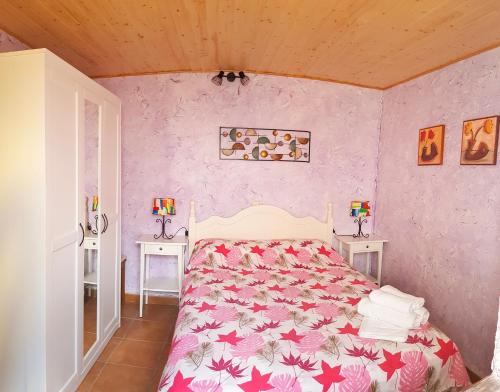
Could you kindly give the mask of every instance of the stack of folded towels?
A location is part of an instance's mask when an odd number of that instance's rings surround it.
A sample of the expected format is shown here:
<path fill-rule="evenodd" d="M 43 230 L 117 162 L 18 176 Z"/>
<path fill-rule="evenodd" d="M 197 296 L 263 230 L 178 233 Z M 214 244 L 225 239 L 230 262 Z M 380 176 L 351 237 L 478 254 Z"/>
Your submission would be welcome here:
<path fill-rule="evenodd" d="M 391 286 L 387 285 L 370 293 L 368 298 L 363 298 L 358 305 L 358 313 L 364 316 L 362 322 L 359 332 L 359 336 L 367 338 L 387 340 L 399 342 L 405 342 L 408 335 L 409 329 L 414 329 L 427 322 L 429 317 L 429 312 L 424 306 L 425 301 L 424 298 L 412 296 L 401 291 Z"/>

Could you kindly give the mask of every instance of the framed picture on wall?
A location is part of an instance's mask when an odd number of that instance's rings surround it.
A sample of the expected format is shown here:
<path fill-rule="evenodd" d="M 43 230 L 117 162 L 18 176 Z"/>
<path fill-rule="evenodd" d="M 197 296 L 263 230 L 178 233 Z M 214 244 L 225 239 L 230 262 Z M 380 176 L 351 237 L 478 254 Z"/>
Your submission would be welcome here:
<path fill-rule="evenodd" d="M 462 132 L 461 154 L 460 165 L 496 165 L 498 144 L 499 122 L 499 116 L 491 116 L 482 118 L 468 120 L 464 121 Z"/>
<path fill-rule="evenodd" d="M 431 165 L 442 165 L 444 152 L 444 139 L 445 125 L 438 125 L 425 128 L 419 130 L 418 155 L 418 166 Z"/>
<path fill-rule="evenodd" d="M 262 162 L 267 161 L 298 162 L 309 163 L 310 159 L 311 131 L 278 129 L 235 127 L 220 127 L 219 138 L 219 158 L 222 160 L 237 160 L 258 161 Z"/>

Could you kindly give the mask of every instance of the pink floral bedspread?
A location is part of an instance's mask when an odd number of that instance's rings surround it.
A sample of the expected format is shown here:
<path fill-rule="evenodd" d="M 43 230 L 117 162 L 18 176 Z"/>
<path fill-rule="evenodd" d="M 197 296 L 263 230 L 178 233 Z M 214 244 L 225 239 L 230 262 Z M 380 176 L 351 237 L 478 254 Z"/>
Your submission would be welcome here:
<path fill-rule="evenodd" d="M 184 391 L 205 392 L 241 391 L 309 392 L 316 391 L 362 392 L 367 391 L 445 391 L 470 384 L 458 347 L 445 334 L 428 324 L 410 332 L 406 344 L 362 338 L 357 335 L 362 318 L 356 311 L 357 302 L 377 286 L 351 267 L 326 243 L 319 241 L 278 240 L 274 241 L 235 241 L 215 240 L 200 240 L 193 252 L 183 286 L 183 295 L 170 353 L 159 387 L 162 392 Z"/>

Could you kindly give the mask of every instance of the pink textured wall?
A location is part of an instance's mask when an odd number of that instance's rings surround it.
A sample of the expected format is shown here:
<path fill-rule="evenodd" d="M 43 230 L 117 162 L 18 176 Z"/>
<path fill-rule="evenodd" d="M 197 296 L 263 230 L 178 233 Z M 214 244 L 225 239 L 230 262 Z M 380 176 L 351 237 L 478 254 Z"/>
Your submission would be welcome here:
<path fill-rule="evenodd" d="M 159 228 L 151 214 L 152 197 L 169 195 L 176 199 L 178 213 L 173 219 L 172 229 L 187 224 L 189 201 L 196 200 L 200 219 L 214 214 L 229 216 L 255 201 L 278 205 L 299 215 L 313 215 L 323 219 L 328 201 L 334 202 L 335 224 L 337 231 L 353 233 L 355 227 L 348 215 L 348 203 L 353 198 L 374 199 L 382 93 L 378 91 L 324 82 L 280 77 L 251 75 L 251 83 L 244 88 L 238 83 L 225 83 L 219 88 L 210 82 L 211 74 L 192 74 L 186 73 L 104 79 L 98 81 L 122 99 L 122 250 L 128 258 L 126 269 L 126 292 L 138 292 L 139 249 L 134 242 L 140 234 L 156 232 Z M 222 161 L 218 158 L 219 126 L 241 126 L 308 130 L 312 132 L 311 163 Z M 158 265 L 153 267 L 154 274 L 171 273 L 175 270 L 166 271 Z"/>
<path fill-rule="evenodd" d="M 500 166 L 459 166 L 462 120 L 500 114 L 500 49 L 496 49 L 437 71 L 384 92 L 382 128 L 380 142 L 376 231 L 390 240 L 384 255 L 383 281 L 424 297 L 431 312 L 431 320 L 455 340 L 463 352 L 467 364 L 474 371 L 484 375 L 490 372 L 500 284 Z M 417 167 L 417 129 L 437 124 L 446 124 L 444 164 L 440 166 Z"/>
<path fill-rule="evenodd" d="M 0 29 L 0 52 L 5 52 L 23 50 L 30 49 L 29 47 L 15 38 Z"/>

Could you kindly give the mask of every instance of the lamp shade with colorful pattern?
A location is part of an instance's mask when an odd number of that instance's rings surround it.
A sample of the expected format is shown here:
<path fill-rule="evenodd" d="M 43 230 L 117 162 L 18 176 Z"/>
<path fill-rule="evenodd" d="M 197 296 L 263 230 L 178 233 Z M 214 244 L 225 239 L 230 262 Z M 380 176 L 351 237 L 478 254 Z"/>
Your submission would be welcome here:
<path fill-rule="evenodd" d="M 351 202 L 350 215 L 353 217 L 367 217 L 371 216 L 370 211 L 371 207 L 370 209 L 369 201 L 353 201 Z"/>
<path fill-rule="evenodd" d="M 161 216 L 170 215 L 175 215 L 175 200 L 172 198 L 155 198 L 153 201 L 153 209 L 152 214 L 155 215 L 163 215 Z"/>
<path fill-rule="evenodd" d="M 98 201 L 98 196 L 93 196 L 92 201 L 92 210 L 93 212 L 97 211 L 99 202 Z"/>

